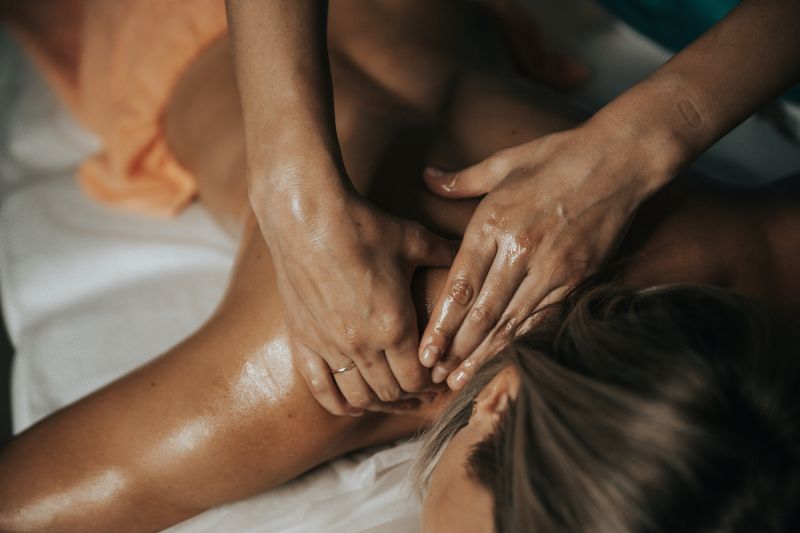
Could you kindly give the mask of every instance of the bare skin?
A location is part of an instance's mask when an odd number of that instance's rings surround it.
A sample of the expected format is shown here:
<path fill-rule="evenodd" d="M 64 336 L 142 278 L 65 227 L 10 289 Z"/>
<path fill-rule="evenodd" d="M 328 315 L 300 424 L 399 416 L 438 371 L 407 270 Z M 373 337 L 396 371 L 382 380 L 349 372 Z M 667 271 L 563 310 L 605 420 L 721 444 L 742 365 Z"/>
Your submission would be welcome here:
<path fill-rule="evenodd" d="M 178 522 L 208 508 L 274 487 L 329 459 L 356 449 L 410 435 L 434 416 L 447 395 L 401 414 L 371 413 L 361 417 L 334 417 L 315 400 L 292 356 L 287 335 L 284 306 L 276 295 L 276 278 L 269 251 L 247 209 L 246 193 L 241 186 L 244 145 L 235 87 L 226 42 L 222 40 L 199 59 L 180 84 L 165 119 L 174 152 L 197 177 L 203 201 L 219 220 L 242 232 L 241 246 L 228 291 L 214 316 L 193 335 L 147 365 L 56 414 L 17 437 L 0 455 L 0 530 L 153 530 Z M 334 70 L 338 124 L 345 162 L 358 191 L 391 214 L 419 220 L 444 235 L 461 236 L 477 202 L 454 202 L 433 196 L 415 179 L 424 164 L 448 165 L 469 164 L 493 152 L 569 126 L 571 122 L 540 107 L 526 90 L 519 90 L 494 77 L 466 76 L 459 81 L 442 111 L 443 126 L 416 118 L 420 115 L 371 82 L 356 61 L 342 62 Z M 691 201 L 676 193 L 646 207 L 623 249 L 636 259 L 627 266 L 626 278 L 641 285 L 681 280 L 726 284 L 797 309 L 797 302 L 786 298 L 800 258 L 775 254 L 798 249 L 797 195 L 779 195 L 775 210 L 768 199 L 745 211 L 723 199 L 694 195 Z M 428 314 L 448 272 L 430 268 L 414 277 L 414 302 L 421 319 Z M 350 372 L 338 376 L 345 388 L 370 394 L 358 373 Z M 769 268 L 751 267 L 753 256 L 764 253 L 775 259 Z M 199 128 L 197 120 L 215 127 Z"/>
<path fill-rule="evenodd" d="M 343 148 L 334 127 L 334 111 L 325 35 L 326 2 L 319 0 L 277 0 L 267 3 L 227 0 L 232 47 L 243 109 L 249 199 L 261 230 L 273 254 L 280 298 L 295 304 L 286 308 L 287 325 L 297 364 L 315 369 L 316 380 L 324 385 L 329 370 L 355 363 L 361 376 L 357 388 L 344 390 L 345 395 L 356 399 L 349 409 L 377 405 L 377 401 L 364 405 L 365 398 L 392 402 L 429 386 L 428 371 L 414 359 L 418 344 L 417 323 L 407 289 L 412 272 L 419 266 L 449 266 L 455 251 L 450 243 L 425 228 L 399 217 L 390 217 L 356 193 L 358 179 L 342 159 Z M 450 58 L 448 30 L 459 24 L 441 24 L 449 12 L 452 21 L 460 21 L 459 2 L 411 2 L 384 0 L 380 2 L 338 3 L 331 5 L 357 20 L 364 12 L 376 11 L 392 24 L 376 24 L 374 16 L 355 34 L 367 36 L 376 47 L 392 44 L 400 47 L 389 54 L 407 59 L 405 43 L 432 44 L 426 55 L 429 80 L 422 95 L 430 104 L 446 85 L 456 64 Z M 419 78 L 391 76 L 391 64 L 383 64 L 381 79 L 393 88 L 398 80 L 407 79 L 414 94 Z M 335 414 L 347 411 L 328 399 L 339 393 L 333 391 L 317 399 Z M 415 39 L 397 40 L 396 30 Z M 348 299 L 338 298 L 347 291 Z M 352 39 L 342 40 L 345 47 Z"/>
<path fill-rule="evenodd" d="M 530 318 L 537 308 L 559 299 L 570 288 L 597 269 L 614 251 L 638 206 L 730 130 L 800 80 L 800 31 L 800 0 L 743 0 L 729 15 L 647 78 L 622 94 L 579 127 L 505 149 L 462 171 L 450 172 L 431 167 L 425 174 L 432 189 L 449 198 L 471 198 L 486 195 L 471 221 L 431 320 L 422 335 L 419 354 L 423 364 L 433 368 L 433 382 L 445 381 L 455 390 L 464 386 L 474 368 L 530 326 Z"/>
<path fill-rule="evenodd" d="M 457 390 L 467 381 L 473 368 L 527 328 L 536 309 L 556 299 L 608 259 L 638 207 L 725 133 L 800 79 L 798 64 L 800 0 L 744 0 L 732 13 L 643 82 L 636 85 L 579 127 L 507 148 L 462 171 L 433 166 L 426 173 L 431 188 L 446 197 L 474 198 L 485 194 L 455 259 L 442 241 L 428 231 L 410 228 L 404 220 L 388 219 L 352 192 L 352 178 L 342 164 L 334 127 L 324 34 L 326 1 L 318 0 L 276 0 L 267 6 L 238 0 L 227 1 L 244 110 L 250 200 L 263 234 L 274 253 L 280 297 L 297 305 L 286 309 L 289 331 L 302 365 L 314 367 L 319 382 L 327 370 L 353 362 L 372 391 L 381 401 L 393 400 L 421 389 L 424 370 L 411 364 L 407 355 L 416 348 L 421 365 L 435 368 L 430 377 Z M 411 306 L 402 289 L 413 266 L 441 266 L 452 259 L 454 266 L 430 323 L 418 341 Z M 416 19 L 419 28 L 449 9 L 454 22 L 463 20 L 451 1 L 416 3 L 424 14 Z M 523 18 L 503 0 L 487 0 L 508 29 Z M 457 35 L 459 24 L 450 24 L 424 36 Z M 326 296 L 328 286 L 351 295 L 347 301 Z M 376 3 L 390 13 L 404 2 L 387 0 Z M 342 410 L 329 402 L 332 392 L 317 399 L 334 413 Z M 413 255 L 399 243 L 407 242 L 428 253 Z M 429 74 L 445 80 L 450 71 L 444 67 Z M 323 319 L 310 328 L 303 326 L 316 317 Z M 353 288 L 363 278 L 376 281 Z M 399 238 L 376 239 L 382 232 Z"/>
<path fill-rule="evenodd" d="M 298 365 L 314 369 L 303 375 L 324 384 L 316 398 L 335 415 L 365 407 L 363 397 L 375 398 L 366 408 L 409 396 L 430 386 L 429 372 L 415 357 L 420 339 L 413 306 L 406 293 L 411 271 L 421 266 L 449 266 L 456 251 L 450 242 L 402 217 L 388 217 L 356 192 L 359 179 L 343 161 L 334 123 L 345 119 L 332 108 L 329 56 L 335 72 L 342 55 L 386 91 L 423 118 L 435 116 L 456 75 L 479 49 L 484 56 L 493 46 L 483 42 L 485 32 L 477 30 L 491 15 L 501 22 L 515 16 L 503 2 L 373 0 L 330 3 L 330 40 L 325 40 L 325 0 L 277 0 L 266 4 L 227 0 L 233 54 L 243 109 L 249 201 L 275 262 L 279 293 L 284 301 L 296 303 L 287 308 L 287 325 Z M 328 370 L 355 364 L 364 383 L 355 389 L 340 389 L 346 399 L 359 398 L 347 407 L 331 400 L 340 392 L 324 390 Z M 534 57 L 542 46 L 529 34 L 530 27 L 515 28 L 519 38 L 510 42 L 511 48 Z M 525 71 L 555 81 L 563 76 L 534 62 Z M 491 7 L 473 18 L 476 3 Z M 371 389 L 368 395 L 362 394 L 363 385 Z M 346 291 L 348 299 L 337 297 Z"/>

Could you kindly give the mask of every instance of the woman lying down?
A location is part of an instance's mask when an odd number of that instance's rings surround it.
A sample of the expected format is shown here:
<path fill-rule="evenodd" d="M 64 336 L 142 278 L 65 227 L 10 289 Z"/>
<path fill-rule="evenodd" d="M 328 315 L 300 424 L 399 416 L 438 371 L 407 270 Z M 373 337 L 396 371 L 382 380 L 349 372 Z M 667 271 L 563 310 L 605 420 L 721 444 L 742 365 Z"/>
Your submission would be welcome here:
<path fill-rule="evenodd" d="M 202 201 L 229 227 L 241 220 L 241 246 L 226 295 L 213 316 L 196 333 L 148 364 L 58 412 L 16 437 L 0 456 L 0 529 L 11 531 L 75 531 L 155 530 L 174 524 L 214 506 L 265 491 L 341 454 L 427 431 L 418 466 L 424 531 L 604 531 L 795 531 L 800 525 L 800 411 L 797 333 L 788 320 L 800 307 L 796 273 L 800 266 L 800 192 L 789 183 L 746 196 L 709 185 L 677 183 L 650 200 L 636 217 L 605 282 L 589 283 L 542 313 L 531 331 L 487 363 L 458 395 L 436 388 L 362 416 L 333 416 L 317 403 L 291 360 L 269 252 L 249 213 L 244 192 L 241 119 L 226 39 L 222 37 L 207 49 L 181 78 L 163 114 L 169 148 L 196 179 Z M 334 61 L 337 123 L 347 169 L 359 191 L 385 210 L 455 237 L 462 233 L 476 204 L 446 200 L 424 191 L 415 178 L 426 163 L 450 167 L 468 164 L 502 148 L 573 125 L 544 96 L 499 77 L 440 68 L 436 61 L 390 62 L 393 79 L 408 79 L 400 88 L 431 88 L 400 96 L 344 53 Z M 445 269 L 422 269 L 415 276 L 411 290 L 422 323 L 447 274 Z M 336 379 L 358 379 L 351 371 Z M 437 48 L 424 48 L 438 61 Z"/>

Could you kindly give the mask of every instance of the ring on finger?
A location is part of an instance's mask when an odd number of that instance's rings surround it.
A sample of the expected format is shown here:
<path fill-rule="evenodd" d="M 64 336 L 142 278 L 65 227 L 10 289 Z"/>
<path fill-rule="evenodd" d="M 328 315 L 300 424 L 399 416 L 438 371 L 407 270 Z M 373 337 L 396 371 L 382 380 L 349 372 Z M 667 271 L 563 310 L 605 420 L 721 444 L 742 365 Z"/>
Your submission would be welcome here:
<path fill-rule="evenodd" d="M 351 361 L 351 362 L 344 366 L 340 368 L 333 370 L 331 370 L 331 374 L 334 375 L 345 373 L 351 370 L 356 367 L 356 366 L 355 362 Z"/>

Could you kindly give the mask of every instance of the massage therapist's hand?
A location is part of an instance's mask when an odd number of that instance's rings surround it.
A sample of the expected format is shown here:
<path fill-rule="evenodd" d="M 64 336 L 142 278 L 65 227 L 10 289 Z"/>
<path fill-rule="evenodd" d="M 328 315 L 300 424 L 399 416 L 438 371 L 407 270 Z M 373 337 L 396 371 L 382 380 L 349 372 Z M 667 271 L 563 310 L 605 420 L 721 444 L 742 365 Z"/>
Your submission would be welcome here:
<path fill-rule="evenodd" d="M 566 291 L 591 273 L 610 254 L 640 202 L 652 191 L 644 177 L 661 172 L 632 130 L 597 118 L 576 129 L 550 135 L 519 146 L 501 151 L 474 166 L 458 172 L 447 173 L 431 168 L 426 169 L 425 178 L 430 189 L 439 195 L 452 198 L 476 197 L 488 193 L 479 205 L 466 230 L 461 246 L 422 338 L 419 355 L 422 363 L 433 368 L 432 378 L 437 384 L 446 378 L 450 388 L 460 389 L 480 364 L 530 327 L 534 311 L 550 302 L 558 300 Z"/>
<path fill-rule="evenodd" d="M 363 408 L 398 408 L 387 404 L 430 385 L 429 372 L 418 363 L 416 315 L 410 296 L 410 277 L 418 265 L 447 266 L 454 255 L 450 244 L 416 224 L 387 216 L 358 197 L 344 169 L 334 118 L 334 97 L 326 44 L 327 2 L 323 0 L 272 0 L 265 2 L 226 0 L 227 13 L 243 119 L 249 200 L 271 254 L 296 364 L 317 400 L 333 414 L 353 414 Z"/>
<path fill-rule="evenodd" d="M 434 382 L 446 378 L 451 388 L 460 388 L 480 363 L 531 325 L 531 314 L 586 276 L 608 256 L 638 205 L 748 116 L 800 81 L 800 32 L 796 31 L 800 14 L 800 2 L 743 0 L 729 15 L 652 74 L 613 100 L 581 127 L 500 152 L 472 168 L 453 174 L 427 173 L 428 185 L 441 195 L 455 198 L 486 195 L 469 225 L 445 287 L 421 340 L 420 357 L 425 366 L 436 366 L 431 374 Z"/>
<path fill-rule="evenodd" d="M 418 266 L 449 266 L 455 251 L 452 243 L 431 233 L 420 224 L 396 218 L 379 211 L 354 193 L 327 195 L 317 189 L 312 196 L 302 197 L 293 192 L 291 198 L 280 198 L 281 193 L 274 194 L 268 210 L 260 217 L 262 230 L 270 247 L 295 360 L 310 389 L 321 405 L 334 414 L 357 414 L 363 409 L 383 409 L 386 403 L 403 399 L 430 386 L 429 371 L 420 365 L 417 355 L 418 341 L 417 317 L 410 293 L 411 276 Z M 332 370 L 348 367 L 351 362 L 356 364 L 352 370 L 333 375 Z"/>

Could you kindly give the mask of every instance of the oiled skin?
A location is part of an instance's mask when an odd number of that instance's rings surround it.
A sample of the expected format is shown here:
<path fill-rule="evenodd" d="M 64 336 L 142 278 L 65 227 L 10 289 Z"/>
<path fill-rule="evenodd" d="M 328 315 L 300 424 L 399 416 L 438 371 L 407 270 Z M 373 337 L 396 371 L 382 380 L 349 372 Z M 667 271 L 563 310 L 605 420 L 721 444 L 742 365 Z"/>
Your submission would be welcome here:
<path fill-rule="evenodd" d="M 178 87 L 165 120 L 175 154 L 198 176 L 202 199 L 220 221 L 236 232 L 244 216 L 241 247 L 227 293 L 213 317 L 192 336 L 142 368 L 57 413 L 17 437 L 0 455 L 0 530 L 151 530 L 165 527 L 216 505 L 269 489 L 333 457 L 369 445 L 410 435 L 434 416 L 445 397 L 408 415 L 368 414 L 362 417 L 333 417 L 314 401 L 289 354 L 269 253 L 248 213 L 244 190 L 241 126 L 233 76 L 224 40 L 201 56 Z M 446 74 L 446 83 L 437 77 L 438 68 L 415 70 L 419 64 L 366 57 L 357 61 L 342 50 L 343 59 L 334 63 L 338 131 L 349 172 L 359 190 L 388 211 L 418 219 L 446 234 L 461 234 L 475 202 L 448 202 L 422 192 L 419 171 L 426 161 L 445 166 L 467 164 L 498 150 L 570 125 L 570 121 L 539 106 L 536 96 L 491 77 Z M 685 195 L 673 188 L 644 207 L 622 249 L 635 258 L 626 266 L 625 278 L 639 286 L 671 281 L 694 281 L 726 284 L 797 310 L 790 273 L 797 270 L 798 230 L 797 195 L 782 194 L 739 205 L 720 193 Z M 366 65 L 389 64 L 394 78 L 429 79 L 417 100 L 375 87 L 381 68 Z M 442 270 L 419 273 L 413 287 L 419 315 L 425 316 L 447 272 Z"/>

